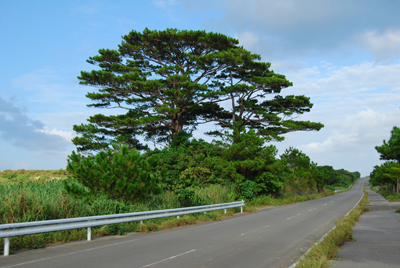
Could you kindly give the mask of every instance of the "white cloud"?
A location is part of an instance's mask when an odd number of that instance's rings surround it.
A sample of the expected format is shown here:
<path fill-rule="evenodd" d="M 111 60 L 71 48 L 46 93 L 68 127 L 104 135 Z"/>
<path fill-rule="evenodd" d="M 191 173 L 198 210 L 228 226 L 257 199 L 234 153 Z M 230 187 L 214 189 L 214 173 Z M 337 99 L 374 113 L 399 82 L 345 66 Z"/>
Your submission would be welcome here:
<path fill-rule="evenodd" d="M 298 148 L 311 157 L 311 159 L 321 165 L 332 165 L 335 169 L 344 168 L 350 170 L 357 170 L 361 172 L 365 175 L 372 171 L 372 167 L 380 163 L 379 156 L 374 147 L 382 144 L 384 139 L 389 139 L 391 130 L 395 125 L 399 125 L 400 109 L 396 109 L 383 112 L 375 111 L 371 109 L 362 110 L 355 114 L 343 116 L 325 121 L 325 128 L 319 132 L 313 133 L 309 139 L 296 139 L 296 137 L 291 137 L 292 145 Z"/>
<path fill-rule="evenodd" d="M 343 168 L 354 171 L 358 170 L 364 175 L 368 175 L 374 165 L 380 164 L 379 155 L 374 148 L 390 137 L 390 131 L 395 125 L 399 126 L 400 110 L 400 96 L 399 92 L 400 86 L 400 63 L 387 64 L 368 62 L 364 62 L 350 66 L 337 66 L 324 61 L 318 66 L 307 67 L 296 71 L 291 71 L 284 73 L 290 81 L 294 81 L 294 87 L 283 90 L 285 94 L 305 95 L 311 97 L 311 102 L 316 103 L 311 111 L 301 116 L 297 120 L 307 120 L 324 123 L 325 127 L 320 132 L 298 132 L 285 135 L 286 141 L 276 144 L 281 154 L 286 147 L 293 146 L 302 150 L 314 161 L 321 165 L 330 165 L 337 169 Z"/>
<path fill-rule="evenodd" d="M 331 120 L 326 124 L 330 134 L 323 142 L 312 142 L 300 147 L 309 153 L 324 153 L 341 152 L 345 149 L 358 148 L 368 145 L 372 148 L 375 146 L 380 144 L 387 136 L 394 125 L 398 124 L 398 120 L 400 116 L 400 111 L 399 109 L 384 113 L 375 111 L 371 109 L 367 109 L 359 112 L 353 115 L 349 115 L 336 120 Z"/>
<path fill-rule="evenodd" d="M 393 57 L 397 58 L 400 53 L 400 30 L 389 29 L 381 33 L 374 31 L 368 31 L 361 35 L 361 39 L 364 43 L 364 46 L 368 49 L 375 55 L 377 59 L 382 60 L 387 60 Z"/>
<path fill-rule="evenodd" d="M 259 40 L 258 36 L 251 32 L 244 32 L 235 36 L 235 38 L 239 40 L 239 45 L 243 46 L 245 49 L 250 50 L 257 44 Z"/>
<path fill-rule="evenodd" d="M 289 72 L 285 74 L 288 79 L 294 83 L 294 87 L 290 91 L 296 91 L 297 93 L 309 95 L 312 97 L 335 97 L 344 96 L 351 97 L 359 94 L 366 93 L 389 88 L 397 91 L 400 87 L 400 63 L 386 64 L 377 64 L 373 62 L 363 62 L 358 64 L 350 66 L 342 66 L 326 65 L 325 68 L 318 66 L 305 68 L 295 72 Z"/>
<path fill-rule="evenodd" d="M 239 34 L 249 32 L 258 37 L 261 45 L 254 48 L 255 52 L 269 58 L 291 59 L 296 56 L 304 58 L 319 56 L 331 56 L 333 60 L 345 59 L 350 56 L 358 57 L 366 55 L 360 55 L 359 51 L 362 46 L 360 40 L 364 33 L 370 33 L 368 39 L 372 46 L 387 47 L 386 40 L 393 44 L 397 44 L 397 33 L 388 31 L 384 39 L 374 32 L 384 32 L 394 27 L 400 27 L 400 18 L 396 13 L 400 6 L 400 2 L 388 0 L 374 1 L 365 1 L 361 3 L 357 1 L 344 1 L 326 0 L 322 1 L 310 0 L 299 1 L 295 0 L 228 0 L 212 1 L 214 5 L 210 5 L 205 1 L 181 1 L 188 12 L 195 10 L 202 13 L 202 9 L 197 8 L 199 2 L 209 8 L 203 12 L 219 11 L 222 15 L 213 17 L 212 19 L 203 21 L 203 27 L 219 32 Z M 398 54 L 390 53 L 391 57 L 398 58 Z M 396 51 L 390 46 L 391 52 Z"/>
<path fill-rule="evenodd" d="M 57 135 L 63 138 L 68 142 L 72 142 L 71 141 L 74 137 L 75 136 L 73 132 L 67 131 L 59 130 L 55 128 L 52 128 L 51 130 L 46 126 L 45 126 L 41 129 L 37 129 L 34 131 L 38 132 L 43 133 L 47 135 Z"/>
<path fill-rule="evenodd" d="M 300 61 L 288 60 L 271 60 L 271 68 L 275 73 L 284 74 L 289 72 L 294 73 L 292 72 L 297 72 L 305 68 L 305 63 Z"/>

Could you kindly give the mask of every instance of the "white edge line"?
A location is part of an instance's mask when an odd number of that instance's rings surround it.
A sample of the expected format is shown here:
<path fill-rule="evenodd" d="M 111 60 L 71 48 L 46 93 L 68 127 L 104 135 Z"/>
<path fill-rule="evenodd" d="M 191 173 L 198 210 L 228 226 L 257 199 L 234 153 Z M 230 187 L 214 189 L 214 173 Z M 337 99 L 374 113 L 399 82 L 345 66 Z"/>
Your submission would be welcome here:
<path fill-rule="evenodd" d="M 323 240 L 329 233 L 335 229 L 336 229 L 336 224 L 331 230 L 326 233 L 323 237 L 316 242 L 315 241 L 314 245 L 309 248 L 299 259 L 290 266 L 288 267 L 291 268 L 295 268 L 299 264 L 300 260 L 304 259 L 309 253 L 311 251 L 312 247 L 319 244 L 319 243 L 323 241 Z M 364 196 L 364 190 L 362 196 L 356 204 L 344 217 L 347 217 L 351 211 L 353 211 L 356 206 L 357 206 Z M 365 185 L 365 181 L 364 184 L 362 185 Z"/>
<path fill-rule="evenodd" d="M 173 259 L 180 256 L 190 253 L 195 251 L 195 249 L 189 251 L 173 256 L 159 261 L 143 266 L 142 266 L 139 268 L 149 267 L 156 264 L 172 259 Z"/>

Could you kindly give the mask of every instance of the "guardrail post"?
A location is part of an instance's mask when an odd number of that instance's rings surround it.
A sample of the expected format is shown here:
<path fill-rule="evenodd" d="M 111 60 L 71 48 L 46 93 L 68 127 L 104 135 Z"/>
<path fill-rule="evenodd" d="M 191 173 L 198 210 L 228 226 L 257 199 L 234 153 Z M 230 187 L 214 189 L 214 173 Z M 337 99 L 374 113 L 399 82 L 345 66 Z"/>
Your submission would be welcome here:
<path fill-rule="evenodd" d="M 225 215 L 227 212 L 227 210 L 225 208 L 224 211 Z"/>
<path fill-rule="evenodd" d="M 177 218 L 178 219 L 181 217 L 178 215 Z"/>
<path fill-rule="evenodd" d="M 4 256 L 9 256 L 9 237 L 5 237 L 7 238 L 4 238 Z"/>
<path fill-rule="evenodd" d="M 142 221 L 141 219 L 140 224 L 143 225 L 143 220 Z"/>
<path fill-rule="evenodd" d="M 244 200 L 242 200 L 243 204 L 241 207 L 241 213 L 243 213 L 243 210 Z"/>
<path fill-rule="evenodd" d="M 91 241 L 91 227 L 88 227 L 87 230 L 87 241 Z"/>

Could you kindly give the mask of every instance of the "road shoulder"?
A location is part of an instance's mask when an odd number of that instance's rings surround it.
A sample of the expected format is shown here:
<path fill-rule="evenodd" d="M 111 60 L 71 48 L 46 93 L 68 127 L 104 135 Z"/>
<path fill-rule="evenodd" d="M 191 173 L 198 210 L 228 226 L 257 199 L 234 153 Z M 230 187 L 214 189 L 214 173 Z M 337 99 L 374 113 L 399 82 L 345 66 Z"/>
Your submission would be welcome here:
<path fill-rule="evenodd" d="M 384 268 L 389 267 L 399 267 L 400 257 L 398 250 L 400 247 L 400 214 L 394 211 L 400 207 L 400 202 L 389 202 L 376 192 L 370 191 L 369 186 L 365 186 L 369 194 L 368 199 L 370 203 L 368 207 L 372 210 L 361 215 L 360 219 L 353 228 L 353 237 L 354 241 L 345 243 L 337 256 L 339 260 L 331 262 L 331 267 L 340 268 L 345 268 L 350 267 L 354 268 L 361 267 L 366 268 L 370 267 L 373 268 L 380 267 Z"/>

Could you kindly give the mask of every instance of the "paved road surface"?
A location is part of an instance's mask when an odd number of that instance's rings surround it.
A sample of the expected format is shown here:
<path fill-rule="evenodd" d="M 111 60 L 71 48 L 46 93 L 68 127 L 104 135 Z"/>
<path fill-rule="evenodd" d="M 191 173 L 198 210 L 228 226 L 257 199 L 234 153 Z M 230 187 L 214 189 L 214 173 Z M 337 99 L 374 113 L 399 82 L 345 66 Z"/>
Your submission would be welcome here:
<path fill-rule="evenodd" d="M 360 267 L 367 268 L 389 268 L 400 267 L 400 256 L 399 252 L 400 244 L 400 213 L 394 213 L 400 206 L 400 202 L 389 202 L 380 195 L 375 192 L 369 190 L 369 186 L 367 184 L 366 189 L 369 193 L 368 199 L 370 203 L 368 207 L 372 210 L 361 215 L 359 220 L 353 228 L 353 235 L 354 241 L 345 243 L 338 254 L 339 261 L 332 262 L 332 267 L 343 268 L 356 268 Z"/>
<path fill-rule="evenodd" d="M 216 222 L 211 222 L 164 231 L 147 234 L 129 234 L 125 236 L 101 238 L 89 242 L 81 241 L 68 243 L 35 250 L 21 251 L 8 257 L 0 257 L 0 267 L 97 267 L 122 267 L 139 268 L 152 267 L 156 268 L 222 267 L 237 268 L 254 267 L 287 267 L 303 253 L 311 243 L 321 237 L 334 226 L 333 221 L 339 219 L 351 209 L 361 198 L 363 185 L 366 178 L 362 178 L 347 192 L 324 198 L 285 206 L 264 209 L 254 213 L 245 213 Z"/>

